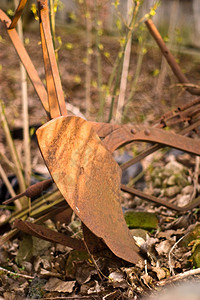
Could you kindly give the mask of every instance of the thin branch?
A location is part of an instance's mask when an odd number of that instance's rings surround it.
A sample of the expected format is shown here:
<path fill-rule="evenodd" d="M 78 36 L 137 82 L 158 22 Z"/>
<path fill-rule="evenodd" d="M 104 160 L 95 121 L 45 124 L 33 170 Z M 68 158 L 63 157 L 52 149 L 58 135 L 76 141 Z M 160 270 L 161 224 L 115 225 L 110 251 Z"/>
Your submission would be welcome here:
<path fill-rule="evenodd" d="M 120 91 L 119 95 L 117 108 L 116 113 L 116 122 L 119 123 L 121 122 L 122 113 L 124 105 L 125 99 L 126 90 L 127 86 L 128 74 L 130 62 L 131 49 L 132 37 L 132 31 L 131 29 L 128 33 L 126 46 L 125 48 L 123 65 L 121 78 L 120 87 Z M 131 5 L 133 10 L 133 5 L 131 0 L 128 0 L 127 5 L 127 16 L 128 24 L 130 21 L 130 13 Z"/>
<path fill-rule="evenodd" d="M 14 174 L 16 170 L 16 169 L 15 165 L 1 152 L 0 155 L 0 161 L 1 159 Z"/>
<path fill-rule="evenodd" d="M 6 273 L 11 275 L 16 276 L 22 277 L 28 279 L 34 279 L 34 277 L 32 276 L 27 275 L 19 273 L 16 273 L 8 270 L 2 267 L 0 267 L 0 270 Z"/>
<path fill-rule="evenodd" d="M 164 286 L 164 285 L 178 281 L 180 281 L 187 277 L 196 275 L 200 274 L 200 268 L 196 268 L 198 269 L 193 269 L 180 274 L 175 275 L 166 279 L 160 281 L 155 284 L 158 286 Z"/>
<path fill-rule="evenodd" d="M 30 184 L 31 172 L 31 156 L 30 145 L 29 126 L 28 105 L 28 99 L 27 82 L 27 78 L 26 71 L 22 63 L 20 61 L 20 68 L 21 86 L 22 98 L 23 118 L 23 133 L 24 145 L 25 165 L 25 181 L 27 186 L 31 185 Z M 23 33 L 21 17 L 18 21 L 17 26 L 17 30 L 22 43 L 23 45 Z M 14 0 L 16 8 L 18 5 L 18 1 Z"/>
<path fill-rule="evenodd" d="M 172 247 L 169 252 L 168 258 L 168 262 L 170 267 L 170 273 L 174 275 L 175 275 L 175 274 L 171 261 L 171 256 L 173 251 L 180 241 L 183 240 L 184 237 L 188 235 L 187 233 L 186 235 L 182 236 Z"/>
<path fill-rule="evenodd" d="M 9 181 L 5 172 L 2 166 L 1 165 L 0 163 L 0 176 L 5 184 L 11 196 L 14 197 L 16 196 L 16 194 L 12 186 Z"/>
<path fill-rule="evenodd" d="M 20 192 L 22 192 L 26 189 L 24 179 L 22 172 L 22 166 L 20 161 L 14 144 L 9 128 L 5 113 L 3 102 L 0 99 L 0 115 L 2 126 L 4 131 L 7 144 L 9 148 L 12 160 L 16 168 L 16 177 L 17 177 L 20 189 Z"/>
<path fill-rule="evenodd" d="M 91 70 L 91 56 L 92 38 L 92 24 L 90 12 L 88 12 L 88 14 L 86 16 L 86 47 L 87 45 L 86 54 L 86 69 L 85 88 L 86 106 L 86 117 L 88 118 L 90 114 L 91 108 L 91 79 L 92 75 Z M 88 7 L 88 11 L 89 11 L 89 5 Z"/>

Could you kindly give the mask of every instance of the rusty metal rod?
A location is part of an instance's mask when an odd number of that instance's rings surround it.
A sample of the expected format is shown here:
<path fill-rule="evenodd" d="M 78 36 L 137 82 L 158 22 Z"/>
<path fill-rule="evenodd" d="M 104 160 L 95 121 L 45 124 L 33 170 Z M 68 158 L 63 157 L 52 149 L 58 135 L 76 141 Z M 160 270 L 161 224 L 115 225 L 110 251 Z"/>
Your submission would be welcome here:
<path fill-rule="evenodd" d="M 20 17 L 26 4 L 27 0 L 21 0 L 19 3 L 19 4 L 16 10 L 12 21 L 9 27 L 9 29 L 11 29 L 15 28 Z"/>
<path fill-rule="evenodd" d="M 158 45 L 162 53 L 166 59 L 173 72 L 179 81 L 179 82 L 184 84 L 188 84 L 190 83 L 186 76 L 185 76 L 181 70 L 180 66 L 177 63 L 174 57 L 170 51 L 167 47 L 152 20 L 151 21 L 150 19 L 145 22 L 148 29 Z M 186 87 L 186 90 L 192 94 L 195 95 L 200 95 L 200 89 L 188 87 Z"/>
<path fill-rule="evenodd" d="M 18 199 L 24 196 L 28 196 L 26 197 L 32 198 L 40 194 L 41 192 L 46 190 L 47 188 L 51 186 L 53 182 L 52 179 L 48 179 L 43 181 L 42 181 L 28 187 L 24 192 L 17 195 L 16 196 L 9 199 L 3 202 L 4 206 L 5 205 L 9 204 Z"/>

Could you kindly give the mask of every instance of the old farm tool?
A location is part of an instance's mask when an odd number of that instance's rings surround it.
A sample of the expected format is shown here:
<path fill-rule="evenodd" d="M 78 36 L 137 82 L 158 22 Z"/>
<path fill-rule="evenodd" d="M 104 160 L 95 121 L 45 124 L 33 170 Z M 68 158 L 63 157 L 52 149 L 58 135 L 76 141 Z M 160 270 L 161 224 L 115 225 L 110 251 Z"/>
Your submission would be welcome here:
<path fill-rule="evenodd" d="M 94 234 L 103 240 L 108 247 L 118 256 L 128 261 L 135 263 L 140 259 L 137 248 L 124 220 L 120 203 L 120 186 L 121 170 L 112 157 L 111 152 L 125 144 L 136 141 L 144 141 L 156 143 L 131 161 L 122 166 L 123 169 L 164 146 L 174 147 L 196 155 L 200 155 L 200 141 L 183 136 L 200 125 L 199 121 L 194 118 L 198 114 L 200 101 L 198 100 L 189 107 L 185 107 L 163 117 L 153 128 L 137 129 L 126 126 L 88 122 L 80 118 L 67 116 L 66 108 L 54 53 L 50 32 L 47 0 L 38 1 L 41 37 L 47 85 L 47 93 L 35 69 L 14 28 L 27 0 L 21 0 L 12 22 L 1 10 L 0 18 L 5 24 L 8 33 L 20 58 L 23 63 L 47 114 L 53 119 L 37 130 L 38 141 L 43 157 L 52 177 L 58 188 L 68 203 L 84 224 L 84 232 L 86 243 L 89 231 L 94 243 L 96 242 Z M 178 211 L 182 210 L 175 205 L 133 189 L 122 186 L 123 190 L 143 198 Z M 190 125 L 177 134 L 161 129 L 167 125 L 185 121 L 191 121 Z M 33 235 L 39 236 L 38 225 L 34 227 L 27 223 L 23 225 L 21 220 L 17 226 L 28 233 L 30 228 Z M 62 237 L 54 235 L 51 239 L 49 232 L 43 230 L 40 236 L 47 239 L 62 242 Z M 99 138 L 104 138 L 103 142 Z M 185 208 L 189 209 L 195 206 Z"/>
<path fill-rule="evenodd" d="M 121 171 L 119 167 L 112 157 L 111 153 L 107 150 L 97 134 L 92 127 L 90 123 L 78 117 L 66 117 L 66 108 L 56 62 L 50 30 L 48 8 L 48 2 L 46 1 L 38 1 L 41 37 L 46 77 L 50 115 L 53 119 L 38 129 L 36 133 L 40 149 L 46 164 L 53 179 L 61 193 L 75 212 L 86 226 L 97 236 L 102 239 L 111 250 L 118 256 L 126 260 L 136 263 L 140 257 L 138 253 L 137 247 L 128 229 L 124 219 L 120 203 L 120 185 Z"/>
<path fill-rule="evenodd" d="M 1 20 L 4 21 L 9 35 L 30 77 L 47 113 L 53 119 L 37 130 L 37 136 L 40 149 L 52 177 L 58 188 L 71 207 L 89 229 L 97 236 L 102 239 L 111 250 L 118 256 L 135 264 L 140 258 L 139 251 L 128 229 L 124 219 L 120 203 L 120 185 L 121 171 L 119 167 L 112 157 L 111 153 L 107 150 L 94 129 L 89 122 L 77 117 L 67 117 L 66 107 L 56 62 L 50 30 L 48 10 L 48 1 L 38 1 L 38 5 L 40 20 L 40 28 L 48 96 L 48 106 L 46 92 L 38 77 L 37 73 L 17 35 L 15 28 L 17 22 L 27 1 L 21 0 L 11 23 L 8 18 L 2 11 L 0 12 Z M 100 129 L 101 125 L 96 127 Z M 20 55 L 22 51 L 24 55 Z"/>

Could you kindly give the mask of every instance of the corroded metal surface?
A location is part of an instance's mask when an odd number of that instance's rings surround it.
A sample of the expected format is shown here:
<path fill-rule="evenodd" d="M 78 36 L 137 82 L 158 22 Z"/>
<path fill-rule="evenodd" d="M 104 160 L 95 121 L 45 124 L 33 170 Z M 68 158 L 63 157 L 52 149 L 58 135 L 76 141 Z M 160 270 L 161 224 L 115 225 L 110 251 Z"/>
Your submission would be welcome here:
<path fill-rule="evenodd" d="M 138 254 L 138 249 L 128 229 L 124 219 L 120 203 L 120 189 L 121 171 L 118 165 L 113 159 L 111 154 L 105 147 L 89 123 L 81 118 L 75 117 L 60 117 L 50 121 L 37 130 L 37 135 L 40 149 L 52 177 L 58 188 L 68 203 L 83 222 L 95 235 L 103 239 L 107 246 L 118 256 L 135 264 L 140 257 Z"/>
<path fill-rule="evenodd" d="M 127 127 L 123 127 L 117 130 L 116 130 L 104 139 L 104 141 L 108 149 L 112 152 L 121 146 L 131 142 L 138 141 L 152 142 L 160 144 L 174 148 L 180 149 L 189 153 L 200 155 L 200 139 L 196 140 L 173 133 L 168 131 L 164 131 L 163 129 L 155 128 L 148 128 L 138 131 L 133 132 Z"/>

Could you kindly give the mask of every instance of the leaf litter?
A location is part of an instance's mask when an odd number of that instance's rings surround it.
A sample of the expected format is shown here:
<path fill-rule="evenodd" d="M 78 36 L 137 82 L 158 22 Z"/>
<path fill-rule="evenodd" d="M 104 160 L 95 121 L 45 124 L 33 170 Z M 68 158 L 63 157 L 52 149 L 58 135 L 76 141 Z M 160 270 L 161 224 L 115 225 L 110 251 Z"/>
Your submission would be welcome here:
<path fill-rule="evenodd" d="M 53 244 L 25 234 L 21 234 L 1 247 L 0 254 L 1 273 L 0 282 L 0 295 L 5 299 L 12 299 L 13 292 L 17 299 L 86 299 L 90 296 L 96 299 L 105 299 L 109 294 L 112 299 L 139 299 L 153 289 L 158 289 L 158 283 L 183 273 L 194 267 L 199 269 L 200 265 L 199 255 L 200 235 L 198 220 L 199 210 L 195 209 L 190 212 L 178 214 L 164 207 L 158 207 L 142 200 L 138 201 L 136 207 L 133 199 L 125 194 L 121 203 L 126 214 L 134 212 L 134 218 L 142 212 L 155 216 L 154 225 L 145 225 L 145 229 L 140 227 L 140 219 L 132 230 L 129 219 L 127 223 L 134 238 L 144 257 L 145 265 L 133 265 L 117 258 L 111 252 L 106 254 L 91 257 L 90 253 L 77 251 L 58 244 Z M 81 238 L 81 224 L 77 218 L 73 216 L 70 225 L 55 223 L 54 228 L 60 232 L 73 235 L 78 233 Z M 188 178 L 192 172 L 184 172 L 188 167 L 177 168 L 177 162 L 174 163 L 176 170 L 187 174 L 187 179 L 190 184 L 185 187 L 177 197 L 167 198 L 175 202 L 181 195 L 192 194 L 192 178 Z M 164 157 L 161 166 L 153 165 L 153 172 L 162 172 L 168 172 L 169 168 L 165 169 L 166 162 Z M 153 191 L 154 187 L 151 179 L 151 174 L 146 174 L 146 190 Z M 160 194 L 169 185 L 174 185 L 178 183 L 170 181 L 160 187 Z M 189 276 L 197 280 L 199 275 Z M 46 226 L 52 226 L 52 222 L 47 222 Z"/>

